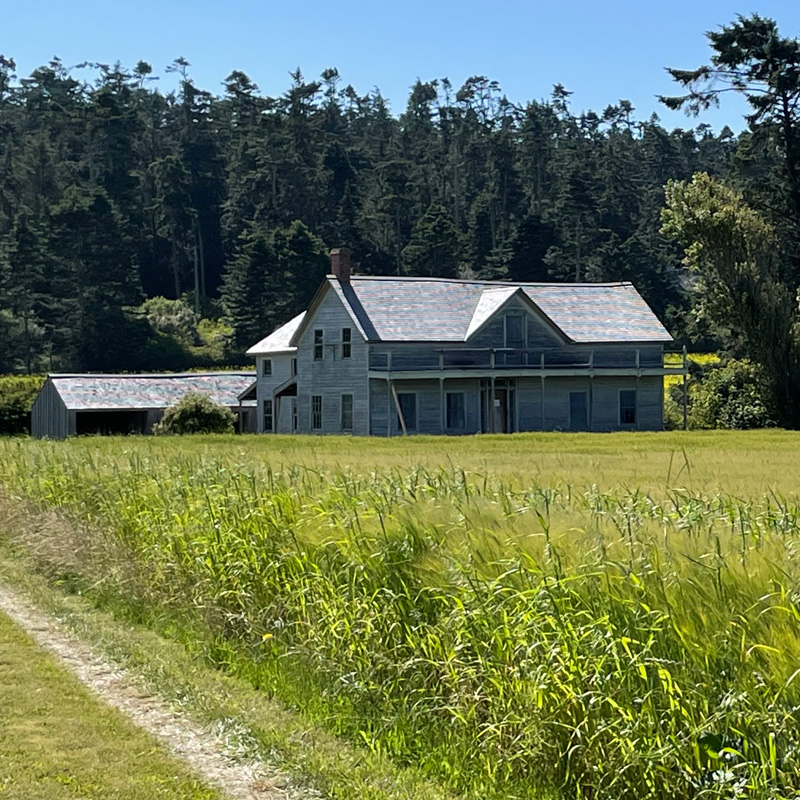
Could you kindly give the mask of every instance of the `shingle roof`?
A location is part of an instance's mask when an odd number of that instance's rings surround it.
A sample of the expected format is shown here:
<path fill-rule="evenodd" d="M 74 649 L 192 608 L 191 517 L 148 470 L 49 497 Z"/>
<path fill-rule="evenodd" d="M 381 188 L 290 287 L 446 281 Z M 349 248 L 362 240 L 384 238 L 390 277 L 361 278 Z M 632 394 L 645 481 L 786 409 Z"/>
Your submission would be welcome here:
<path fill-rule="evenodd" d="M 262 340 L 253 346 L 247 351 L 247 355 L 261 355 L 296 352 L 296 347 L 291 346 L 291 339 L 301 324 L 306 314 L 305 310 L 303 311 Z"/>
<path fill-rule="evenodd" d="M 517 289 L 521 289 L 566 337 L 576 342 L 670 342 L 672 338 L 632 284 L 627 282 L 580 284 L 540 283 L 520 284 L 423 278 L 397 278 L 353 275 L 349 286 L 342 287 L 336 279 L 329 275 L 329 283 L 343 300 L 366 339 L 386 341 L 443 341 L 462 342 L 497 310 Z"/>
<path fill-rule="evenodd" d="M 230 407 L 238 406 L 238 395 L 242 393 L 254 382 L 256 375 L 252 372 L 225 372 L 218 373 L 161 374 L 147 375 L 51 375 L 50 379 L 68 409 L 78 411 L 97 410 L 161 409 L 173 405 L 189 392 L 199 392 L 207 395 L 216 403 Z"/>

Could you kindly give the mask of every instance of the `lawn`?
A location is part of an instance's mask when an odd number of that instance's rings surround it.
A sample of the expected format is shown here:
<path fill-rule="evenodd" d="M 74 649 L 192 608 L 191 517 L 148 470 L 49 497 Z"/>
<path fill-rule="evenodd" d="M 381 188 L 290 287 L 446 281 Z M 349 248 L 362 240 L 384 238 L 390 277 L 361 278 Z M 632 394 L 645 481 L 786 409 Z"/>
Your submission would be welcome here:
<path fill-rule="evenodd" d="M 781 431 L 641 434 L 552 434 L 387 440 L 287 437 L 201 437 L 189 439 L 88 439 L 57 443 L 22 441 L 0 443 L 0 482 L 8 494 L 59 516 L 16 537 L 36 558 L 43 573 L 104 606 L 177 639 L 198 657 L 242 678 L 352 742 L 420 769 L 464 797 L 479 798 L 789 798 L 800 781 L 800 565 L 798 558 L 800 435 Z"/>
<path fill-rule="evenodd" d="M 213 800 L 221 796 L 190 775 L 186 767 L 167 754 L 161 746 L 126 718 L 90 695 L 78 680 L 41 649 L 4 615 L 0 612 L 0 797 L 4 800 L 72 800 L 76 797 L 129 800 Z"/>

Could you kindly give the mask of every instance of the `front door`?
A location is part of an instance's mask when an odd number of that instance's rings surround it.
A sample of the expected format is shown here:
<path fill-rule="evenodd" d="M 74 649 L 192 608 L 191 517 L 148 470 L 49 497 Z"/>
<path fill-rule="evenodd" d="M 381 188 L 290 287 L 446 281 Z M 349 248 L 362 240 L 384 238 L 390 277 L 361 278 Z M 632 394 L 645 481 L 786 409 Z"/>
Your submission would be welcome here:
<path fill-rule="evenodd" d="M 569 397 L 570 410 L 569 427 L 571 431 L 588 431 L 588 396 L 587 392 L 570 392 Z"/>

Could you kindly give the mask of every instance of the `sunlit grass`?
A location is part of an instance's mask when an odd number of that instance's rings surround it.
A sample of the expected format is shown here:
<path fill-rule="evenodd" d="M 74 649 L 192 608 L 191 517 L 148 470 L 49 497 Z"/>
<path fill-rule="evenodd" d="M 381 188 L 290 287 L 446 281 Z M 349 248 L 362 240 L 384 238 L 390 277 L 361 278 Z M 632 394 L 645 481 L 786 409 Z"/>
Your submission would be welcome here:
<path fill-rule="evenodd" d="M 8 491 L 65 514 L 80 528 L 68 540 L 39 531 L 30 544 L 49 574 L 182 639 L 196 652 L 324 722 L 331 730 L 402 762 L 415 764 L 470 797 L 538 797 L 541 790 L 588 798 L 790 797 L 799 780 L 800 591 L 797 433 L 771 431 L 747 433 L 556 435 L 390 440 L 290 437 L 82 440 L 58 444 L 22 442 L 0 444 L 0 481 Z"/>
<path fill-rule="evenodd" d="M 219 800 L 220 794 L 191 776 L 185 766 L 165 752 L 162 747 L 133 723 L 92 696 L 79 681 L 36 645 L 4 615 L 0 612 L 0 797 L 18 800 L 64 800 L 77 797 L 110 800 Z"/>

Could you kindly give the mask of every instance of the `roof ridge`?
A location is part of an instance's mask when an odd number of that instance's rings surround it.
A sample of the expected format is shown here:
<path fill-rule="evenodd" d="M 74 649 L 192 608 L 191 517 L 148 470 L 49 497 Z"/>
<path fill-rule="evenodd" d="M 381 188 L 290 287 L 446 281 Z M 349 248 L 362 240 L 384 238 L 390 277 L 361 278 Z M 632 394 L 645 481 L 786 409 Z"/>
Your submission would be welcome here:
<path fill-rule="evenodd" d="M 555 281 L 521 282 L 494 280 L 465 279 L 424 276 L 359 275 L 355 273 L 351 278 L 351 282 L 355 280 L 362 281 L 424 282 L 448 283 L 500 288 L 509 287 L 561 287 L 604 288 L 618 286 L 633 286 L 632 281 L 587 282 L 565 282 Z"/>

